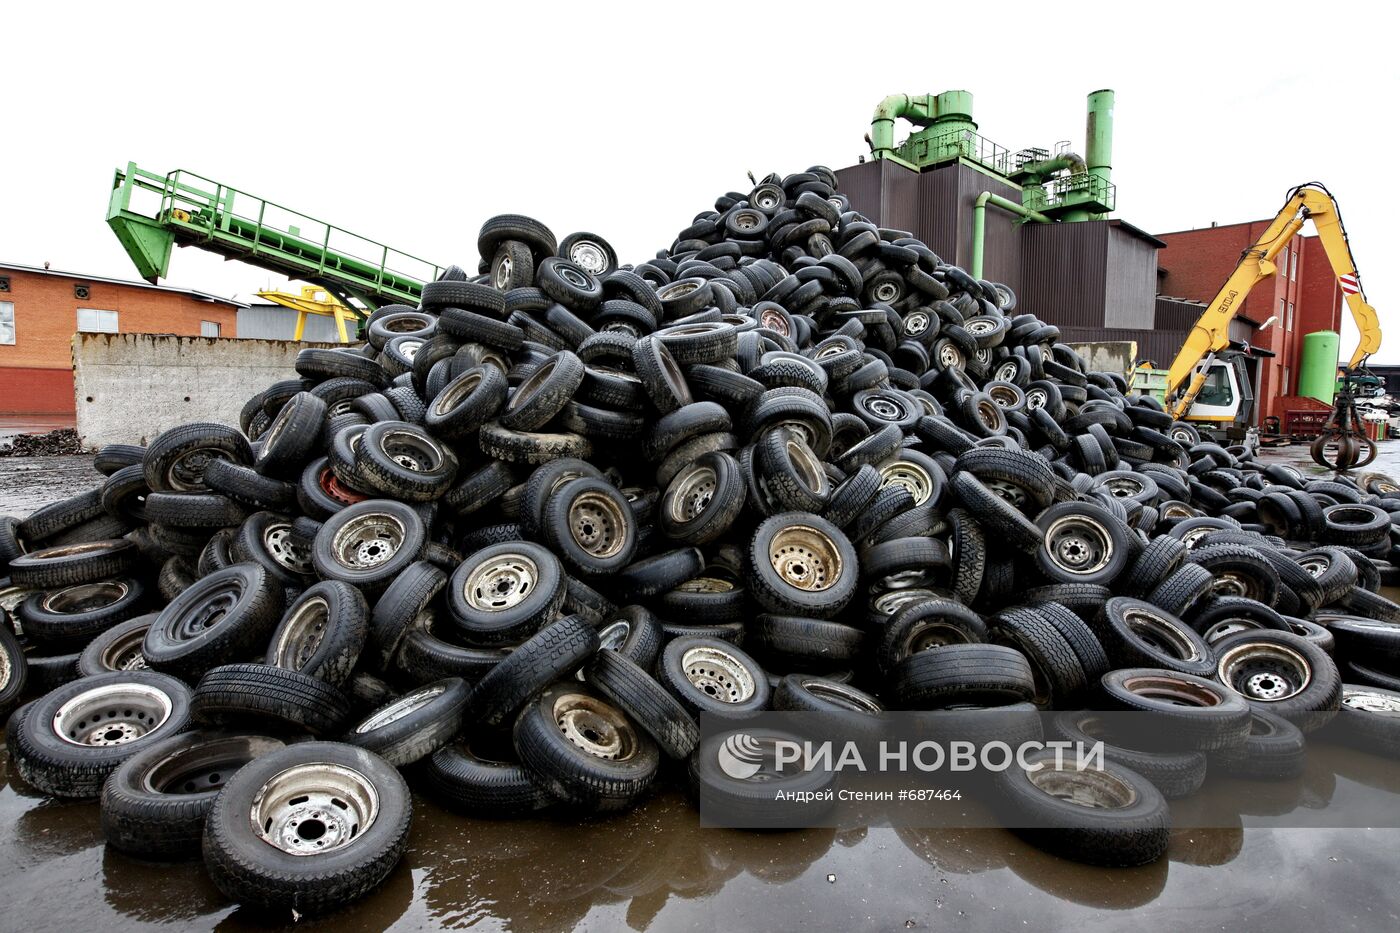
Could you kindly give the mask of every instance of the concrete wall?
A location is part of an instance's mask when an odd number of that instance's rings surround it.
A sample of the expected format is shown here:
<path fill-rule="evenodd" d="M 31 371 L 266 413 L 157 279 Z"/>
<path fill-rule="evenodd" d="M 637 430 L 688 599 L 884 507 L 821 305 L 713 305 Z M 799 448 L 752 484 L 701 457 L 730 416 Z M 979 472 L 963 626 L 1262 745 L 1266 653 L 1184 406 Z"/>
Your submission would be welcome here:
<path fill-rule="evenodd" d="M 1126 376 L 1133 367 L 1137 354 L 1137 344 L 1133 341 L 1094 341 L 1090 342 L 1073 342 L 1068 344 L 1084 359 L 1090 371 L 1101 372 L 1114 372 Z"/>
<path fill-rule="evenodd" d="M 237 312 L 237 335 L 241 338 L 249 338 L 265 340 L 292 340 L 295 330 L 297 313 L 282 306 L 258 303 Z M 336 343 L 339 339 L 334 318 L 318 315 L 308 315 L 304 335 L 306 341 Z M 355 334 L 355 322 L 347 322 L 347 332 L 353 341 Z"/>
<path fill-rule="evenodd" d="M 77 410 L 76 427 L 84 446 L 95 448 L 111 443 L 148 443 L 161 432 L 182 423 L 205 420 L 237 426 L 240 409 L 248 398 L 280 379 L 295 378 L 294 362 L 297 350 L 317 344 L 143 334 L 80 334 L 73 336 L 72 351 Z"/>

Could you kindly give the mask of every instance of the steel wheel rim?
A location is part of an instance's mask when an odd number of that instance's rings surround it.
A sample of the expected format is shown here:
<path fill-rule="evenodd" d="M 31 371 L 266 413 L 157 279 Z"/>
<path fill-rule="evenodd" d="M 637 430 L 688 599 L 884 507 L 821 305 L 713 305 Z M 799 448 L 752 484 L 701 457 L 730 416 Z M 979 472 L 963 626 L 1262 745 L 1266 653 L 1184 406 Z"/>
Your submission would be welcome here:
<path fill-rule="evenodd" d="M 255 834 L 265 842 L 291 856 L 310 856 L 336 850 L 350 845 L 373 825 L 379 813 L 379 795 L 372 782 L 357 770 L 329 762 L 314 762 L 300 765 L 284 770 L 264 783 L 254 796 L 249 813 Z"/>
<path fill-rule="evenodd" d="M 330 608 L 326 599 L 317 596 L 302 603 L 284 625 L 274 649 L 275 666 L 298 671 L 304 669 L 324 641 L 330 625 Z"/>
<path fill-rule="evenodd" d="M 103 652 L 101 658 L 101 666 L 107 670 L 116 672 L 142 670 L 148 670 L 142 648 L 149 625 L 135 630 L 113 641 Z"/>
<path fill-rule="evenodd" d="M 877 395 L 863 398 L 861 404 L 863 409 L 872 416 L 885 422 L 896 423 L 908 417 L 909 413 L 906 405 L 900 400 L 895 397 L 887 395 Z"/>
<path fill-rule="evenodd" d="M 905 318 L 904 327 L 905 335 L 917 338 L 927 331 L 931 323 L 930 315 L 921 311 L 915 311 Z"/>
<path fill-rule="evenodd" d="M 1133 608 L 1125 611 L 1124 616 L 1125 625 L 1137 638 L 1155 649 L 1179 660 L 1186 661 L 1198 660 L 1200 656 L 1197 646 L 1174 626 L 1161 617 L 1144 609 Z"/>
<path fill-rule="evenodd" d="M 761 209 L 766 211 L 771 210 L 779 206 L 782 202 L 782 195 L 769 186 L 760 190 L 753 195 L 754 199 L 754 204 Z"/>
<path fill-rule="evenodd" d="M 238 736 L 204 741 L 181 749 L 166 756 L 147 769 L 141 780 L 141 787 L 150 793 L 189 795 L 216 792 L 240 767 L 262 754 L 284 747 L 284 743 L 278 740 L 252 736 Z"/>
<path fill-rule="evenodd" d="M 602 559 L 613 557 L 622 551 L 627 541 L 628 524 L 621 507 L 611 498 L 600 493 L 590 491 L 574 498 L 570 504 L 568 514 L 570 533 L 576 545 L 594 557 Z"/>
<path fill-rule="evenodd" d="M 1098 523 L 1080 516 L 1069 515 L 1056 519 L 1046 531 L 1046 549 L 1056 565 L 1067 572 L 1078 575 L 1089 575 L 1100 571 L 1111 562 L 1114 552 L 1112 539 Z"/>
<path fill-rule="evenodd" d="M 1024 489 L 1017 485 L 1000 479 L 982 478 L 982 483 L 988 490 L 1015 507 L 1019 510 L 1023 509 L 1029 500 Z"/>
<path fill-rule="evenodd" d="M 1376 713 L 1400 713 L 1400 699 L 1375 692 L 1366 690 L 1354 690 L 1346 689 L 1341 704 L 1344 708 L 1361 712 Z"/>
<path fill-rule="evenodd" d="M 12 674 L 12 667 L 9 652 L 0 650 L 0 692 L 9 686 L 10 681 Z"/>
<path fill-rule="evenodd" d="M 600 245 L 590 240 L 580 240 L 572 244 L 569 251 L 569 260 L 593 275 L 601 275 L 606 271 L 608 263 L 606 253 Z"/>
<path fill-rule="evenodd" d="M 243 594 L 243 585 L 235 580 L 226 580 L 204 592 L 202 601 L 189 607 L 176 619 L 172 635 L 178 641 L 186 641 L 199 637 L 207 630 L 219 624 L 238 604 Z"/>
<path fill-rule="evenodd" d="M 52 718 L 51 726 L 56 736 L 68 744 L 83 747 L 109 747 L 127 744 L 156 730 L 168 720 L 174 704 L 166 692 L 158 688 L 136 683 L 118 683 L 95 687 L 81 693 L 61 705 Z"/>
<path fill-rule="evenodd" d="M 669 498 L 668 511 L 670 519 L 679 524 L 690 522 L 698 518 L 709 508 L 718 484 L 717 472 L 709 466 L 694 465 L 682 473 L 674 483 L 674 491 Z"/>
<path fill-rule="evenodd" d="M 476 371 L 471 371 L 454 380 L 446 386 L 433 403 L 433 413 L 438 416 L 445 416 L 465 401 L 477 388 L 481 384 L 482 374 Z"/>
<path fill-rule="evenodd" d="M 881 487 L 899 486 L 909 491 L 914 498 L 916 505 L 922 505 L 928 501 L 933 491 L 933 482 L 931 477 L 923 467 L 911 461 L 897 460 L 880 467 L 880 473 L 882 478 Z"/>
<path fill-rule="evenodd" d="M 1233 572 L 1226 571 L 1217 574 L 1212 582 L 1210 589 L 1213 594 L 1219 596 L 1233 596 L 1257 599 L 1260 594 L 1259 586 L 1252 580 Z"/>
<path fill-rule="evenodd" d="M 792 465 L 795 469 L 799 479 L 805 488 L 812 493 L 819 496 L 826 496 L 829 486 L 829 481 L 821 463 L 810 448 L 805 438 L 790 436 L 785 443 L 786 452 Z"/>
<path fill-rule="evenodd" d="M 698 290 L 700 286 L 696 282 L 683 281 L 664 286 L 658 292 L 658 298 L 663 301 L 672 300 L 684 297 Z"/>
<path fill-rule="evenodd" d="M 884 282 L 875 287 L 874 296 L 877 301 L 885 303 L 889 303 L 895 301 L 899 298 L 901 291 L 897 284 L 890 282 Z"/>
<path fill-rule="evenodd" d="M 871 601 L 871 607 L 875 612 L 888 616 L 892 616 L 905 606 L 917 602 L 937 598 L 937 594 L 927 589 L 913 589 L 911 590 L 896 590 L 880 594 Z"/>
<path fill-rule="evenodd" d="M 395 463 L 406 470 L 419 473 L 431 473 L 440 470 L 445 461 L 445 456 L 437 444 L 417 433 L 404 430 L 387 431 L 379 440 L 380 450 Z"/>
<path fill-rule="evenodd" d="M 1331 567 L 1331 560 L 1325 556 L 1321 555 L 1315 555 L 1304 559 L 1300 559 L 1296 562 L 1314 578 L 1319 577 Z"/>
<path fill-rule="evenodd" d="M 996 378 L 1000 381 L 1009 382 L 1013 382 L 1019 373 L 1019 367 L 1013 363 L 1008 363 L 1000 367 L 996 372 Z"/>
<path fill-rule="evenodd" d="M 615 707 L 589 695 L 569 693 L 555 699 L 551 711 L 553 720 L 566 740 L 576 748 L 593 757 L 605 760 L 624 761 L 631 759 L 637 752 L 639 745 L 635 731 L 626 716 Z"/>
<path fill-rule="evenodd" d="M 358 725 L 355 730 L 356 734 L 362 734 L 384 727 L 400 720 L 426 706 L 445 692 L 445 687 L 438 683 L 410 693 L 375 712 Z"/>
<path fill-rule="evenodd" d="M 166 471 L 165 480 L 176 491 L 204 491 L 203 473 L 209 462 L 214 459 L 229 459 L 226 452 L 218 448 L 197 448 L 181 454 L 173 461 Z M 264 446 L 270 445 L 287 420 L 285 406 L 269 429 L 268 435 L 264 439 Z"/>
<path fill-rule="evenodd" d="M 1169 436 L 1174 440 L 1181 442 L 1194 443 L 1191 436 L 1191 433 L 1179 428 L 1170 431 Z"/>
<path fill-rule="evenodd" d="M 268 526 L 263 535 L 265 549 L 278 565 L 296 574 L 309 575 L 314 571 L 308 549 L 296 542 L 292 525 L 285 523 L 276 523 Z"/>
<path fill-rule="evenodd" d="M 1210 688 L 1179 679 L 1161 676 L 1144 675 L 1125 679 L 1122 684 L 1124 689 L 1135 695 L 1177 706 L 1206 707 L 1218 706 L 1224 698 Z"/>
<path fill-rule="evenodd" d="M 1036 388 L 1025 391 L 1026 409 L 1031 410 L 1041 409 L 1046 406 L 1048 402 L 1048 393 L 1045 389 Z"/>
<path fill-rule="evenodd" d="M 425 342 L 421 340 L 402 340 L 394 348 L 396 353 L 411 364 L 415 360 L 417 354 Z"/>
<path fill-rule="evenodd" d="M 903 646 L 903 655 L 908 656 L 927 650 L 932 650 L 954 644 L 964 644 L 970 641 L 967 633 L 956 626 L 943 622 L 928 622 L 918 626 L 906 636 Z"/>
<path fill-rule="evenodd" d="M 508 252 L 501 256 L 497 266 L 494 284 L 498 290 L 505 290 L 510 283 L 513 267 L 513 261 Z"/>
<path fill-rule="evenodd" d="M 697 690 L 713 699 L 729 704 L 741 703 L 753 697 L 756 688 L 752 673 L 736 658 L 724 651 L 709 647 L 696 647 L 685 652 L 682 657 L 682 668 L 689 683 Z"/>
<path fill-rule="evenodd" d="M 404 524 L 393 515 L 383 512 L 370 512 L 352 519 L 336 532 L 332 540 L 331 551 L 337 562 L 349 570 L 368 570 L 391 560 L 405 543 L 406 531 Z"/>
<path fill-rule="evenodd" d="M 496 557 L 474 569 L 469 575 L 463 586 L 464 596 L 473 609 L 488 612 L 504 611 L 519 605 L 534 591 L 540 576 L 538 565 L 528 556 L 516 553 L 507 553 Z"/>
<path fill-rule="evenodd" d="M 1247 699 L 1263 702 L 1277 702 L 1296 697 L 1312 682 L 1312 667 L 1301 654 L 1290 647 L 1261 642 L 1241 644 L 1225 652 L 1217 664 L 1217 678 Z"/>
<path fill-rule="evenodd" d="M 965 363 L 965 358 L 961 350 L 950 341 L 944 341 L 938 351 L 938 358 L 941 365 L 945 368 L 961 368 Z"/>
<path fill-rule="evenodd" d="M 842 576 L 843 564 L 837 545 L 829 536 L 817 529 L 806 525 L 792 525 L 775 535 L 769 550 L 770 563 L 783 582 L 795 588 L 811 592 L 824 591 L 835 585 Z"/>
<path fill-rule="evenodd" d="M 993 401 L 1004 409 L 1010 409 L 1016 407 L 1021 401 L 1021 395 L 1009 386 L 993 386 L 987 391 Z"/>
<path fill-rule="evenodd" d="M 760 312 L 759 321 L 760 326 L 770 329 L 785 336 L 790 336 L 791 333 L 789 323 L 786 317 L 778 312 L 771 309 Z"/>
<path fill-rule="evenodd" d="M 589 290 L 592 286 L 585 271 L 564 263 L 560 263 L 556 265 L 557 274 L 569 284 L 580 290 Z"/>
<path fill-rule="evenodd" d="M 104 581 L 96 583 L 82 584 L 68 587 L 46 594 L 41 604 L 46 611 L 58 614 L 74 614 L 104 608 L 115 604 L 127 596 L 130 591 L 128 584 L 120 581 Z"/>
<path fill-rule="evenodd" d="M 1042 766 L 1037 770 L 1025 772 L 1031 784 L 1045 794 L 1088 809 L 1120 809 L 1128 807 L 1137 801 L 1139 795 L 1132 786 L 1105 770 L 1073 768 L 1070 762 L 1064 762 L 1057 769 L 1055 758 L 1041 758 L 1036 762 Z"/>
<path fill-rule="evenodd" d="M 1116 498 L 1132 498 L 1143 493 L 1145 485 L 1130 477 L 1115 477 L 1100 484 L 1101 488 L 1105 489 Z"/>
<path fill-rule="evenodd" d="M 676 589 L 683 592 L 700 593 L 720 593 L 731 592 L 736 589 L 736 585 L 729 580 L 713 576 L 703 576 L 681 583 Z"/>
<path fill-rule="evenodd" d="M 599 640 L 600 650 L 608 650 L 621 651 L 630 635 L 632 628 L 630 622 L 624 619 L 620 619 L 612 622 L 599 631 Z"/>

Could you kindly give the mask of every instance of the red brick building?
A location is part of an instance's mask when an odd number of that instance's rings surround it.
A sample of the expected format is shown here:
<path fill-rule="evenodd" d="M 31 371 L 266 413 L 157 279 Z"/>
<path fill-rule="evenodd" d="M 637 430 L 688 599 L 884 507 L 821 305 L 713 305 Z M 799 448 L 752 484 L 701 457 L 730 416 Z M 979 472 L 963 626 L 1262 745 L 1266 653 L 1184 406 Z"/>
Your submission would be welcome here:
<path fill-rule="evenodd" d="M 1296 394 L 1303 335 L 1319 330 L 1340 330 L 1342 295 L 1320 241 L 1312 236 L 1295 238 L 1277 258 L 1278 275 L 1255 286 L 1243 305 L 1241 316 L 1258 327 L 1274 316 L 1278 319 L 1265 330 L 1255 330 L 1251 343 L 1276 355 L 1260 360 L 1255 390 L 1257 421 L 1271 415 L 1283 418 L 1284 398 Z M 1210 303 L 1232 273 L 1243 251 L 1255 243 L 1272 221 L 1262 220 L 1157 235 L 1167 245 L 1158 252 L 1159 294 Z"/>
<path fill-rule="evenodd" d="M 0 263 L 0 414 L 39 414 L 70 415 L 74 413 L 71 338 L 78 331 L 117 333 L 148 333 L 236 337 L 236 313 L 247 305 L 197 291 Z"/>

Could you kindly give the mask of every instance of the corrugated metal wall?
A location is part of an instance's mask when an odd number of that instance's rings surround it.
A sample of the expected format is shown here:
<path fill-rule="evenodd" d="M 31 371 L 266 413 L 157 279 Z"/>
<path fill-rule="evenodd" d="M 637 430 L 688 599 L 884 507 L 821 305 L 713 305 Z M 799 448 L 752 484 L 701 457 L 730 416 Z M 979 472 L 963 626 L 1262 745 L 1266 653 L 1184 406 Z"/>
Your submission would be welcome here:
<path fill-rule="evenodd" d="M 295 312 L 281 306 L 269 304 L 257 304 L 237 312 L 237 334 L 239 338 L 246 338 L 270 340 L 291 340 L 294 334 L 297 316 Z M 322 342 L 333 343 L 339 340 L 334 318 L 309 314 L 303 338 L 304 342 Z"/>
<path fill-rule="evenodd" d="M 1061 341 L 1068 343 L 1103 341 L 1135 341 L 1137 345 L 1137 358 L 1139 362 L 1149 360 L 1158 368 L 1167 368 L 1178 353 L 1187 331 L 1147 329 L 1084 327 L 1061 327 Z"/>
<path fill-rule="evenodd" d="M 1022 244 L 1022 287 L 1019 291 L 1018 311 L 1032 313 L 1062 328 L 1103 327 L 1104 313 L 1108 225 L 1103 221 L 1059 224 L 1027 224 L 1019 233 Z"/>
<path fill-rule="evenodd" d="M 1107 227 L 1107 247 L 1105 293 L 1105 325 L 1109 327 L 1128 328 L 1152 328 L 1154 324 L 1154 312 L 1156 281 L 1156 247 L 1147 241 L 1110 222 L 1104 222 Z"/>

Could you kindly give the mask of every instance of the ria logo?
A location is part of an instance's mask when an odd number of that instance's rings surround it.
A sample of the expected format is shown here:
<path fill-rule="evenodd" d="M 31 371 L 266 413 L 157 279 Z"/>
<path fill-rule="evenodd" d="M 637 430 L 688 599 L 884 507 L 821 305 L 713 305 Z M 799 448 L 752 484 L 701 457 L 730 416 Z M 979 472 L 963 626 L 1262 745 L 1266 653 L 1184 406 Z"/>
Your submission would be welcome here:
<path fill-rule="evenodd" d="M 725 774 L 736 780 L 748 780 L 760 771 L 764 757 L 762 745 L 749 734 L 740 732 L 731 735 L 722 743 L 717 753 L 718 763 Z"/>

